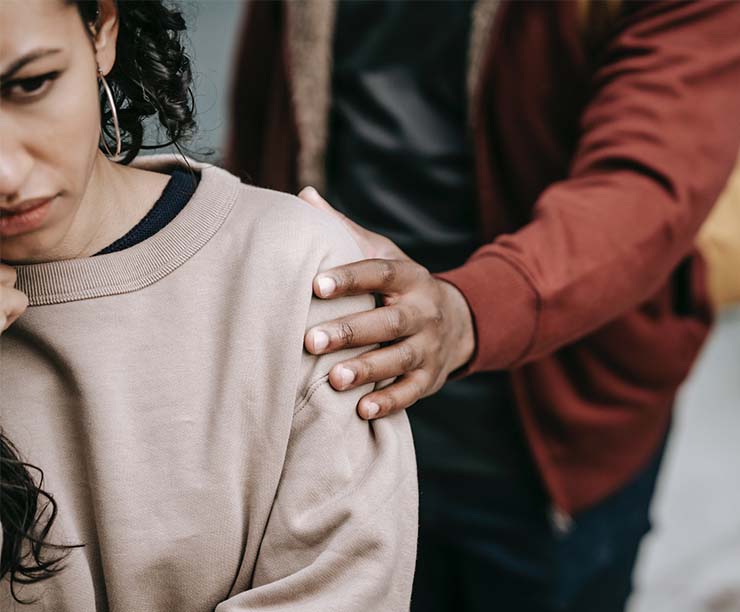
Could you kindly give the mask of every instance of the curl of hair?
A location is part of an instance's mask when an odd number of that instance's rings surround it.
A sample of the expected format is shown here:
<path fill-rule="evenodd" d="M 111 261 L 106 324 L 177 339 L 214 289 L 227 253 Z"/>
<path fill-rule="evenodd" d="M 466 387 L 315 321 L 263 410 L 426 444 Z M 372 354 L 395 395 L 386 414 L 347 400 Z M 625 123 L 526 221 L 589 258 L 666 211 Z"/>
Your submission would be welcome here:
<path fill-rule="evenodd" d="M 19 603 L 33 603 L 21 600 L 16 594 L 17 584 L 29 584 L 45 580 L 63 569 L 63 561 L 72 549 L 83 545 L 65 545 L 48 543 L 47 538 L 57 515 L 57 504 L 51 495 L 43 489 L 44 474 L 40 468 L 22 461 L 16 448 L 0 429 L 0 521 L 2 525 L 2 551 L 0 555 L 0 580 L 9 575 L 11 595 Z M 29 470 L 39 473 L 39 484 L 35 482 Z"/>
<path fill-rule="evenodd" d="M 152 149 L 178 143 L 191 136 L 195 127 L 194 114 L 194 99 L 191 91 L 192 75 L 190 62 L 181 40 L 186 24 L 181 12 L 167 7 L 164 2 L 156 0 L 126 0 L 117 2 L 119 28 L 116 49 L 116 61 L 106 80 L 113 94 L 122 138 L 122 163 L 127 164 L 143 149 Z M 168 142 L 144 146 L 144 119 L 156 115 L 167 135 Z M 99 15 L 99 0 L 76 0 L 81 17 L 94 36 Z M 108 99 L 101 87 L 101 125 L 108 142 L 115 142 L 112 114 L 108 107 Z"/>

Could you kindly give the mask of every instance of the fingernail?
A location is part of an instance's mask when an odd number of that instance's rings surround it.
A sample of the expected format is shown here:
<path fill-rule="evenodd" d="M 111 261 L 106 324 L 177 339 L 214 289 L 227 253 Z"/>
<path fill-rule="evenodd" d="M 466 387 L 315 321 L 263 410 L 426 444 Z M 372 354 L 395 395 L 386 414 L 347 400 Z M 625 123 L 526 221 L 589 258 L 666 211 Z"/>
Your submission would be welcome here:
<path fill-rule="evenodd" d="M 370 419 L 375 417 L 379 413 L 380 409 L 379 405 L 373 402 L 368 402 L 365 407 L 366 418 Z"/>
<path fill-rule="evenodd" d="M 353 383 L 355 379 L 355 372 L 352 370 L 343 366 L 338 366 L 337 371 L 342 387 L 345 387 Z"/>
<path fill-rule="evenodd" d="M 321 330 L 317 330 L 313 332 L 313 343 L 315 351 L 321 351 L 325 349 L 329 344 L 329 337 L 327 333 Z"/>
<path fill-rule="evenodd" d="M 329 277 L 320 277 L 318 280 L 319 293 L 321 297 L 326 297 L 330 295 L 335 291 L 336 287 L 336 282 L 333 278 Z"/>

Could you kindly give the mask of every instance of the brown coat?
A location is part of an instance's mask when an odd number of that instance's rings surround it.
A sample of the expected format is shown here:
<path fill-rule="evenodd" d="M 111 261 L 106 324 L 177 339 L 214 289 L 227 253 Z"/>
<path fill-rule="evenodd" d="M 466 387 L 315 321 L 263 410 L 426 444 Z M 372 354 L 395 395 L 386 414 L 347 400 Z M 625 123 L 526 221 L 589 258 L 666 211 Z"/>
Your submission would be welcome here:
<path fill-rule="evenodd" d="M 480 222 L 488 241 L 462 268 L 440 275 L 464 292 L 476 324 L 477 352 L 466 371 L 508 369 L 529 444 L 555 505 L 568 511 L 588 507 L 626 483 L 650 458 L 665 433 L 677 389 L 686 376 L 707 333 L 710 320 L 701 260 L 691 255 L 696 234 L 726 181 L 740 144 L 740 2 L 628 2 L 600 38 L 582 30 L 578 3 L 480 0 L 475 6 L 469 56 L 470 139 L 474 152 Z M 293 192 L 307 183 L 322 188 L 330 98 L 332 2 L 256 3 L 245 22 L 235 86 L 229 169 L 259 184 Z"/>

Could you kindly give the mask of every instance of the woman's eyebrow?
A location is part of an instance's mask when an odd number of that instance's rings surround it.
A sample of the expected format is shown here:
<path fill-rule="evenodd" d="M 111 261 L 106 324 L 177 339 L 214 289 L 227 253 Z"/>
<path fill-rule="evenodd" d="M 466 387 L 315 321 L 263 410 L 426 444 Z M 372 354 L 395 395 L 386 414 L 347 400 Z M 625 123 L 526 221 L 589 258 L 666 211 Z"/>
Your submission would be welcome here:
<path fill-rule="evenodd" d="M 61 52 L 61 49 L 55 48 L 42 48 L 31 51 L 20 57 L 10 64 L 9 68 L 0 77 L 0 82 L 9 79 L 24 66 L 43 57 L 53 54 Z"/>

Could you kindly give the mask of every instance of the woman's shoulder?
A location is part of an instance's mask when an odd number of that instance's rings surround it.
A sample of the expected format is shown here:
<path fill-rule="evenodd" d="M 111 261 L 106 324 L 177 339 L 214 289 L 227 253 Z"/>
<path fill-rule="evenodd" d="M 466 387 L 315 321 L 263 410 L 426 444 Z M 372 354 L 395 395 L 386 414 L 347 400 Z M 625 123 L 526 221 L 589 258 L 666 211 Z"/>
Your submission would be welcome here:
<path fill-rule="evenodd" d="M 309 259 L 318 267 L 325 268 L 327 264 L 336 265 L 362 259 L 362 254 L 359 247 L 341 222 L 325 212 L 313 208 L 298 197 L 285 193 L 240 183 L 227 231 L 248 238 L 250 250 L 259 245 L 262 252 L 286 263 L 296 263 Z"/>
<path fill-rule="evenodd" d="M 348 258 L 361 258 L 360 250 L 345 227 L 337 220 L 325 212 L 317 210 L 293 195 L 243 183 L 235 176 L 226 170 L 215 165 L 169 154 L 139 156 L 132 165 L 139 168 L 168 174 L 174 169 L 200 173 L 200 181 L 193 198 L 199 222 L 204 222 L 204 216 L 218 218 L 217 224 L 223 222 L 217 233 L 234 248 L 234 254 L 238 256 L 241 244 L 252 251 L 256 243 L 262 248 L 262 253 L 287 261 L 292 258 L 303 259 L 308 255 L 319 257 L 330 252 L 344 252 Z"/>
<path fill-rule="evenodd" d="M 291 226 L 311 232 L 342 228 L 342 224 L 326 212 L 315 209 L 295 195 L 243 183 L 240 183 L 237 204 L 246 213 L 256 217 L 263 223 L 267 225 L 275 224 L 284 228 Z"/>
<path fill-rule="evenodd" d="M 284 193 L 241 183 L 231 212 L 224 229 L 228 237 L 226 241 L 231 247 L 230 256 L 247 263 L 249 275 L 260 278 L 260 292 L 273 296 L 270 301 L 274 308 L 282 313 L 284 321 L 296 318 L 301 320 L 301 334 L 317 324 L 374 308 L 374 299 L 369 295 L 346 296 L 338 299 L 324 300 L 312 296 L 312 282 L 316 274 L 364 258 L 361 250 L 346 227 L 330 214 L 313 208 L 297 197 Z M 304 351 L 299 373 L 298 396 L 308 391 L 319 379 L 325 379 L 332 365 L 338 361 L 360 353 L 368 349 L 355 349 L 316 357 Z M 287 311 L 298 313 L 295 317 L 285 316 Z"/>

